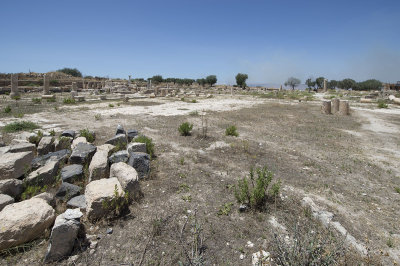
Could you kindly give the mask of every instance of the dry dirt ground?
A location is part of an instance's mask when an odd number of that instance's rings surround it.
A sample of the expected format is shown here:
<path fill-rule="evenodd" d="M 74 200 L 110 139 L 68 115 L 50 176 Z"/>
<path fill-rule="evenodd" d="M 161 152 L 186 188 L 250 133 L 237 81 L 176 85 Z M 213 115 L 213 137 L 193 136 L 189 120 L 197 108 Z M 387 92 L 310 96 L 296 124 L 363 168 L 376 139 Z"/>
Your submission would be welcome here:
<path fill-rule="evenodd" d="M 377 109 L 374 105 L 351 103 L 351 116 L 323 115 L 320 111 L 320 103 L 265 99 L 249 96 L 217 96 L 211 99 L 197 98 L 197 103 L 185 102 L 172 98 L 134 99 L 126 103 L 116 100 L 65 105 L 61 103 L 43 103 L 37 106 L 18 104 L 27 114 L 21 119 L 35 121 L 45 129 L 63 130 L 88 128 L 96 132 L 96 144 L 101 144 L 114 134 L 117 124 L 121 124 L 127 129 L 136 129 L 154 140 L 156 157 L 152 162 L 151 177 L 141 182 L 144 197 L 130 207 L 130 214 L 120 219 L 86 226 L 89 234 L 102 234 L 94 253 L 87 250 L 60 264 L 104 265 L 173 265 L 203 260 L 205 265 L 250 265 L 252 253 L 261 250 L 272 252 L 276 248 L 274 235 L 292 237 L 300 227 L 307 232 L 317 231 L 328 236 L 328 232 L 310 217 L 309 211 L 300 204 L 305 196 L 309 197 L 319 209 L 333 213 L 332 222 L 337 222 L 355 239 L 355 243 L 367 251 L 362 258 L 354 248 L 343 255 L 340 264 L 393 264 L 400 261 L 400 234 L 399 213 L 400 194 L 395 191 L 395 187 L 400 187 L 400 108 L 390 105 L 388 110 Z M 282 183 L 281 197 L 276 202 L 270 202 L 266 212 L 239 212 L 232 188 L 239 179 L 247 175 L 251 166 L 267 166 Z M 0 264 L 40 265 L 48 244 L 48 238 L 42 238 L 27 251 L 0 258 Z M 180 136 L 177 129 L 180 124 L 187 121 L 194 124 L 193 135 L 186 137 Z M 225 128 L 230 125 L 237 125 L 239 137 L 225 136 Z M 196 236 L 202 237 L 202 245 L 193 253 Z M 19 119 L 2 114 L 1 124 Z M 224 204 L 232 209 L 227 214 L 217 215 Z M 4 141 L 9 141 L 13 136 L 3 133 Z M 115 231 L 109 235 L 104 234 L 110 226 Z M 202 135 L 207 119 L 207 138 Z M 352 241 L 342 240 L 346 246 Z"/>

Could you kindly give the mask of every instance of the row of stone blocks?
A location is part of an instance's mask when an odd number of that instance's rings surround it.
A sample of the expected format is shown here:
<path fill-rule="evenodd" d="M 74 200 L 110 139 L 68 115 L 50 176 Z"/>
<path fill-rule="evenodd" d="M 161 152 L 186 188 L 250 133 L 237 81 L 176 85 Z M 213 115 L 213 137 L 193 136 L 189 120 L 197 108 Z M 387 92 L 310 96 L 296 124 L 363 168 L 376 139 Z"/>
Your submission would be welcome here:
<path fill-rule="evenodd" d="M 350 110 L 349 103 L 347 100 L 342 100 L 342 101 L 336 98 L 335 98 L 331 101 L 323 101 L 322 104 L 321 109 L 324 114 L 332 114 L 337 113 L 341 115 L 348 115 L 350 114 Z"/>

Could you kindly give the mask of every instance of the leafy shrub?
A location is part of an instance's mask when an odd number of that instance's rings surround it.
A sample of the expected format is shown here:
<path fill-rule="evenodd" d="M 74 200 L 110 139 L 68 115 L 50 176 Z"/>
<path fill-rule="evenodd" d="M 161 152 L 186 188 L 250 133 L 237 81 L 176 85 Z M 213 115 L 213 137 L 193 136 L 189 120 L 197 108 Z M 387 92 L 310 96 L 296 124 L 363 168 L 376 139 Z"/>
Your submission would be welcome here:
<path fill-rule="evenodd" d="M 268 199 L 279 194 L 280 185 L 273 185 L 272 191 L 268 192 L 269 185 L 271 184 L 273 177 L 273 173 L 267 169 L 267 166 L 262 168 L 258 168 L 254 170 L 254 168 L 250 169 L 249 177 L 245 177 L 236 184 L 234 193 L 238 203 L 246 205 L 253 209 L 263 210 Z"/>
<path fill-rule="evenodd" d="M 220 215 L 224 215 L 228 216 L 230 213 L 233 205 L 234 204 L 230 202 L 228 203 L 223 204 L 221 208 L 219 210 L 217 214 L 220 216 Z"/>
<path fill-rule="evenodd" d="M 47 190 L 47 186 L 42 186 L 44 187 L 39 186 L 35 186 L 30 185 L 29 187 L 28 185 L 23 193 L 22 192 L 21 199 L 24 200 L 28 199 L 38 194 L 46 191 Z"/>
<path fill-rule="evenodd" d="M 19 96 L 13 96 L 12 99 L 17 101 L 21 99 L 21 97 Z"/>
<path fill-rule="evenodd" d="M 54 97 L 46 99 L 47 102 L 56 102 L 56 98 Z"/>
<path fill-rule="evenodd" d="M 237 137 L 240 135 L 237 133 L 237 129 L 236 126 L 232 125 L 232 126 L 227 127 L 225 133 L 226 136 L 233 136 Z"/>
<path fill-rule="evenodd" d="M 197 103 L 197 101 L 198 100 L 194 99 L 190 102 L 193 103 Z"/>
<path fill-rule="evenodd" d="M 18 122 L 14 122 L 7 124 L 8 125 L 4 126 L 3 131 L 4 131 L 8 133 L 22 131 L 29 130 L 33 130 L 39 128 L 39 125 L 29 121 L 16 121 Z"/>
<path fill-rule="evenodd" d="M 51 136 L 55 136 L 55 130 L 53 129 L 52 130 L 51 129 L 49 133 L 50 135 Z"/>
<path fill-rule="evenodd" d="M 101 114 L 97 114 L 94 116 L 96 121 L 101 120 Z"/>
<path fill-rule="evenodd" d="M 35 103 L 39 104 L 40 102 L 41 104 L 42 99 L 40 98 L 32 98 L 32 102 Z"/>
<path fill-rule="evenodd" d="M 150 158 L 152 158 L 154 154 L 154 144 L 151 138 L 149 138 L 143 135 L 136 137 L 133 142 L 144 143 L 146 144 L 146 151 L 150 156 Z"/>
<path fill-rule="evenodd" d="M 17 113 L 15 114 L 14 115 L 15 118 L 20 118 L 24 117 L 24 113 Z"/>
<path fill-rule="evenodd" d="M 33 137 L 31 137 L 29 141 L 34 144 L 37 145 L 38 145 L 43 136 L 43 133 L 40 129 L 37 133 L 37 135 Z"/>
<path fill-rule="evenodd" d="M 4 109 L 4 113 L 10 113 L 12 109 L 11 108 L 8 104 Z"/>
<path fill-rule="evenodd" d="M 64 104 L 75 104 L 76 102 L 74 98 L 70 97 L 66 98 L 64 98 L 63 101 Z"/>
<path fill-rule="evenodd" d="M 78 69 L 74 68 L 75 69 L 69 68 L 62 68 L 64 69 L 60 69 L 56 71 L 60 72 L 70 75 L 74 77 L 82 77 L 82 74 Z"/>
<path fill-rule="evenodd" d="M 112 216 L 119 216 L 125 211 L 128 206 L 129 200 L 129 193 L 127 192 L 119 192 L 117 185 L 115 185 L 114 194 L 113 196 L 110 200 L 106 200 L 102 201 L 102 207 L 110 212 Z"/>
<path fill-rule="evenodd" d="M 114 107 L 114 105 L 110 103 L 109 106 L 109 107 L 113 108 L 111 107 Z"/>
<path fill-rule="evenodd" d="M 95 134 L 87 129 L 83 129 L 81 130 L 80 131 L 80 136 L 85 137 L 88 142 L 92 143 L 95 139 Z"/>
<path fill-rule="evenodd" d="M 378 108 L 388 108 L 388 106 L 384 100 L 378 100 Z"/>
<path fill-rule="evenodd" d="M 191 131 L 193 127 L 193 124 L 189 124 L 188 122 L 185 122 L 181 124 L 178 129 L 181 135 L 183 136 L 187 136 L 191 135 Z"/>

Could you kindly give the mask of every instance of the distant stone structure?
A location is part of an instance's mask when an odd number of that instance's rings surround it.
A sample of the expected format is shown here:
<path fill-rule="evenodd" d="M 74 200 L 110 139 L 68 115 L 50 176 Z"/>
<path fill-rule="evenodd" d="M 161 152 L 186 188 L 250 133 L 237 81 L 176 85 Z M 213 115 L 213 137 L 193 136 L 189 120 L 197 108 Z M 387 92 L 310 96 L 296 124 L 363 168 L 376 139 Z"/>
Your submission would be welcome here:
<path fill-rule="evenodd" d="M 331 101 L 323 101 L 322 103 L 322 107 L 321 109 L 324 114 L 331 114 Z"/>
<path fill-rule="evenodd" d="M 48 95 L 50 94 L 49 85 L 50 81 L 49 83 L 49 78 L 47 74 L 44 74 L 43 79 L 43 95 Z"/>
<path fill-rule="evenodd" d="M 324 79 L 323 86 L 323 92 L 326 92 L 327 90 L 327 79 Z"/>
<path fill-rule="evenodd" d="M 336 113 L 339 112 L 339 106 L 340 100 L 338 98 L 334 98 L 333 100 L 332 98 L 332 113 Z"/>
<path fill-rule="evenodd" d="M 339 109 L 339 114 L 342 115 L 348 115 L 350 114 L 350 110 L 349 103 L 347 100 L 342 100 L 341 102 L 340 100 Z"/>
<path fill-rule="evenodd" d="M 18 89 L 18 74 L 11 74 L 11 88 L 10 97 L 19 97 L 20 95 Z"/>

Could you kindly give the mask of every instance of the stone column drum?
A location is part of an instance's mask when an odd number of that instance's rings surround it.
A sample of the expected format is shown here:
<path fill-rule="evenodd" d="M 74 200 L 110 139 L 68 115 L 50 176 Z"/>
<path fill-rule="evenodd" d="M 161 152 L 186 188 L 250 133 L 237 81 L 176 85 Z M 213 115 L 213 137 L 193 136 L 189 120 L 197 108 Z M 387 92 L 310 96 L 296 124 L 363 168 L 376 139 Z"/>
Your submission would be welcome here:
<path fill-rule="evenodd" d="M 49 77 L 45 74 L 44 73 L 43 84 L 43 95 L 48 95 L 50 94 L 49 89 Z"/>
<path fill-rule="evenodd" d="M 321 109 L 322 113 L 327 114 L 331 114 L 331 101 L 324 101 L 323 100 Z"/>
<path fill-rule="evenodd" d="M 18 89 L 18 74 L 11 74 L 11 88 L 10 97 L 16 97 L 20 96 Z"/>
<path fill-rule="evenodd" d="M 339 112 L 339 106 L 340 100 L 338 98 L 334 98 L 333 100 L 332 98 L 332 113 L 336 113 Z"/>
<path fill-rule="evenodd" d="M 342 115 L 349 115 L 350 113 L 350 111 L 349 102 L 346 100 L 342 101 L 340 101 L 339 108 L 339 114 Z"/>

